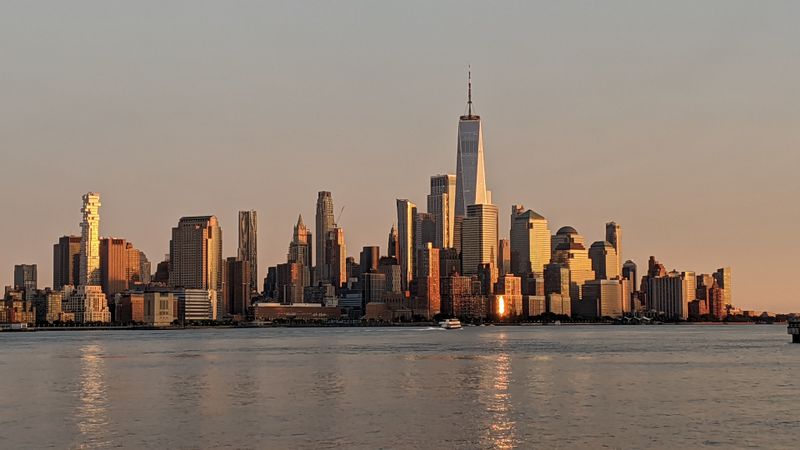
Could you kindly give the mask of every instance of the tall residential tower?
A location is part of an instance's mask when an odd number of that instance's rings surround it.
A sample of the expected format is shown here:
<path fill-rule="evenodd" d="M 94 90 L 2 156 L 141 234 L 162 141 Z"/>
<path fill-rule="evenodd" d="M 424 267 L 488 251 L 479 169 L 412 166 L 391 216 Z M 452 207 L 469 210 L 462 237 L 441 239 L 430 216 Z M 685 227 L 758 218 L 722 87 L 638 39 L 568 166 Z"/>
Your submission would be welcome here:
<path fill-rule="evenodd" d="M 83 196 L 83 206 L 81 210 L 83 217 L 81 224 L 80 273 L 80 284 L 86 286 L 99 286 L 101 283 L 100 264 L 99 209 L 101 205 L 99 193 L 89 192 Z"/>
<path fill-rule="evenodd" d="M 331 192 L 321 190 L 318 194 L 318 198 L 316 206 L 316 239 L 314 252 L 316 252 L 315 261 L 315 280 L 316 284 L 324 280 L 330 280 L 331 277 L 326 264 L 327 259 L 326 254 L 326 241 L 329 235 L 329 232 L 333 230 L 335 225 L 334 220 L 334 213 Z"/>
<path fill-rule="evenodd" d="M 254 209 L 249 211 L 239 211 L 238 259 L 245 262 L 248 267 L 247 272 L 249 276 L 248 283 L 250 292 L 259 290 L 258 282 L 257 235 L 257 213 Z"/>

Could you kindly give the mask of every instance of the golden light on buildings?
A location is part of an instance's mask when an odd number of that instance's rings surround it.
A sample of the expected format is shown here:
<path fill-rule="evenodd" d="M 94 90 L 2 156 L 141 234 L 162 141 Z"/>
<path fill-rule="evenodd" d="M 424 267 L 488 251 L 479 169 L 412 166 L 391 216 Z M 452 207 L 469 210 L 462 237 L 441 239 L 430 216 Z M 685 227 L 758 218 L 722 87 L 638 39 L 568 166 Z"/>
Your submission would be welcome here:
<path fill-rule="evenodd" d="M 504 316 L 505 314 L 505 303 L 504 298 L 502 295 L 498 297 L 497 311 L 499 316 Z"/>

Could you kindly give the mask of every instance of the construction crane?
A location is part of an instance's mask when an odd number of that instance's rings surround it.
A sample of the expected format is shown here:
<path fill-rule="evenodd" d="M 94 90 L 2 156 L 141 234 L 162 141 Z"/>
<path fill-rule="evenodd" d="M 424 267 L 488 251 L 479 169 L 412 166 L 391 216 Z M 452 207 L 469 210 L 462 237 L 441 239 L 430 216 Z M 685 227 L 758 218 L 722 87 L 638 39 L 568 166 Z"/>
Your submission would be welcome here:
<path fill-rule="evenodd" d="M 335 221 L 335 225 L 338 227 L 339 226 L 342 214 L 345 208 L 343 205 Z"/>

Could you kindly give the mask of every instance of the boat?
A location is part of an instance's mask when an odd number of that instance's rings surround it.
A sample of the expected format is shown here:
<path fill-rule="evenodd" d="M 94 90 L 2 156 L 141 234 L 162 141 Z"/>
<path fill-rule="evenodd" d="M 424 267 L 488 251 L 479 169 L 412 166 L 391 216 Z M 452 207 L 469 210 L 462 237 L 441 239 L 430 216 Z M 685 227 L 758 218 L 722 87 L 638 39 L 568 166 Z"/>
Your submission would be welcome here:
<path fill-rule="evenodd" d="M 461 329 L 462 325 L 458 319 L 445 319 L 445 320 L 439 323 L 440 327 L 446 329 Z"/>
<path fill-rule="evenodd" d="M 792 318 L 788 320 L 788 325 L 787 330 L 788 334 L 792 335 L 792 343 L 800 343 L 800 318 Z"/>

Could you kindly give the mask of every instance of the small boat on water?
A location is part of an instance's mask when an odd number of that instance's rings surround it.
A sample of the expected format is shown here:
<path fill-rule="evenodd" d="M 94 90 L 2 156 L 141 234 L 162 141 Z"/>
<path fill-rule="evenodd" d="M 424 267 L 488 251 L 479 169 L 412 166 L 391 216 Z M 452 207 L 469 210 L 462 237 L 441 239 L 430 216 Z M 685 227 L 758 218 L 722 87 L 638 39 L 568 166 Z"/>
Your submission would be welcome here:
<path fill-rule="evenodd" d="M 788 334 L 792 335 L 792 343 L 800 343 L 800 318 L 794 318 L 788 320 L 788 328 L 787 330 Z"/>
<path fill-rule="evenodd" d="M 440 327 L 446 329 L 460 329 L 463 327 L 462 326 L 461 322 L 457 319 L 445 319 L 445 320 L 439 323 Z"/>

